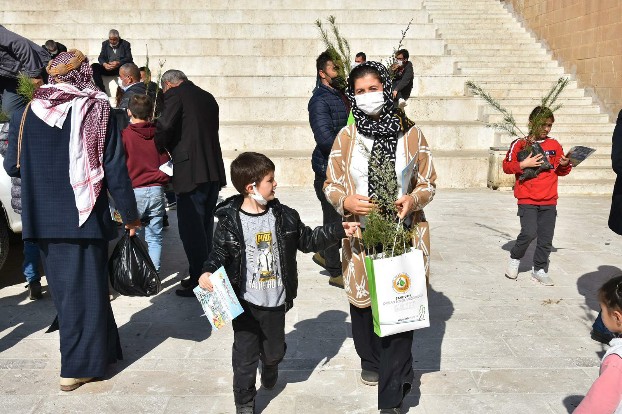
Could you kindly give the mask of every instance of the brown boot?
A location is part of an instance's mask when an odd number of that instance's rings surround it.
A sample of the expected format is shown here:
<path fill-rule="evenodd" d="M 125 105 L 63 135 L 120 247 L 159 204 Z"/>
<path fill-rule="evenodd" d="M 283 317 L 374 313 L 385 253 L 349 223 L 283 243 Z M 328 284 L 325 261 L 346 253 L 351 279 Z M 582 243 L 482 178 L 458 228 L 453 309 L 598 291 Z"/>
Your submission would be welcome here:
<path fill-rule="evenodd" d="M 344 289 L 343 275 L 338 275 L 338 276 L 330 277 L 329 280 L 329 285 L 343 289 Z"/>

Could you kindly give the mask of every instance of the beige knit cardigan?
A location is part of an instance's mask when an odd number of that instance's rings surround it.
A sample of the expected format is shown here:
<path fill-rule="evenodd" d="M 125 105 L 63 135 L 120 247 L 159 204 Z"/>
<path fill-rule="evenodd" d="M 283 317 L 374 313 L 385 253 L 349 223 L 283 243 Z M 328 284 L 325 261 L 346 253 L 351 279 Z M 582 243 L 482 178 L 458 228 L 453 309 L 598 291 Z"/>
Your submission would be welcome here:
<path fill-rule="evenodd" d="M 426 278 L 429 278 L 429 262 L 430 246 L 429 227 L 422 209 L 433 199 L 436 187 L 436 173 L 433 165 L 431 152 L 423 133 L 416 125 L 407 132 L 403 142 L 407 156 L 406 165 L 414 158 L 418 159 L 412 177 L 412 195 L 415 201 L 413 209 L 413 224 L 417 223 L 414 245 L 424 253 L 426 272 Z M 329 158 L 327 172 L 327 178 L 324 185 L 324 192 L 328 200 L 342 216 L 347 221 L 360 221 L 360 217 L 343 210 L 345 197 L 355 194 L 355 189 L 350 170 L 353 150 L 357 140 L 356 128 L 354 124 L 343 128 L 335 139 Z M 365 255 L 360 230 L 352 238 L 342 240 L 342 264 L 344 287 L 350 303 L 357 307 L 362 308 L 371 306 L 367 277 L 364 264 Z"/>

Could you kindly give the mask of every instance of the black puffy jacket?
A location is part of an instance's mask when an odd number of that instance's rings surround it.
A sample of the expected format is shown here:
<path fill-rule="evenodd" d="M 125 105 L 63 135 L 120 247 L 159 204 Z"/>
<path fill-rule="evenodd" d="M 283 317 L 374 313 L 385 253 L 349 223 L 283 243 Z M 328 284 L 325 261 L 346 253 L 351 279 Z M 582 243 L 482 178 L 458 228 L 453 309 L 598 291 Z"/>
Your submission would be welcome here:
<path fill-rule="evenodd" d="M 272 208 L 276 221 L 276 237 L 283 283 L 286 293 L 285 310 L 291 308 L 297 295 L 298 281 L 297 256 L 297 249 L 305 253 L 323 250 L 333 245 L 346 236 L 341 223 L 333 223 L 311 229 L 303 224 L 297 211 L 282 204 L 276 199 L 268 203 L 268 207 Z M 235 195 L 225 200 L 217 206 L 215 213 L 218 220 L 213 240 L 213 247 L 209 257 L 203 265 L 203 272 L 214 272 L 223 265 L 233 287 L 239 297 L 246 273 L 246 259 L 244 238 L 239 213 L 243 200 L 243 196 Z"/>
<path fill-rule="evenodd" d="M 329 155 L 336 137 L 339 132 L 347 123 L 349 109 L 339 91 L 321 84 L 315 89 L 308 105 L 309 119 L 316 143 L 312 156 L 312 165 L 313 171 L 325 177 Z"/>

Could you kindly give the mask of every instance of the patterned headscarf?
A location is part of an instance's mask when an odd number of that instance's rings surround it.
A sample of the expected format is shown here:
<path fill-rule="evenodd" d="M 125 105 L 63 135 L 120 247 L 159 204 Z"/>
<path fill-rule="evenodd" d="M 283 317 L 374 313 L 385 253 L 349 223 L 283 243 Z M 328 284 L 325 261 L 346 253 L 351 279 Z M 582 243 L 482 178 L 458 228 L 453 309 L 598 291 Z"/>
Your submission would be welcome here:
<path fill-rule="evenodd" d="M 383 90 L 384 104 L 378 120 L 373 119 L 364 113 L 356 104 L 354 89 L 354 81 L 348 78 L 348 87 L 346 93 L 351 103 L 357 131 L 366 136 L 374 139 L 371 154 L 371 158 L 376 159 L 380 158 L 395 165 L 397 143 L 398 139 L 398 133 L 403 132 L 403 128 L 401 120 L 396 114 L 394 107 L 394 101 L 392 95 L 392 81 L 385 66 L 378 62 L 372 61 L 367 61 L 355 67 L 353 71 L 366 66 L 372 67 L 380 74 Z M 383 185 L 370 168 L 368 179 L 368 195 L 373 198 L 377 198 L 376 188 Z"/>
<path fill-rule="evenodd" d="M 50 83 L 36 90 L 31 105 L 33 112 L 48 125 L 62 128 L 68 113 L 72 109 L 70 140 L 70 181 L 73 189 L 79 216 L 79 227 L 83 224 L 89 216 L 102 189 L 103 171 L 103 155 L 110 110 L 110 106 L 107 96 L 97 88 L 92 78 L 92 70 L 88 63 L 88 59 L 78 50 L 73 49 L 59 54 L 47 66 Z"/>

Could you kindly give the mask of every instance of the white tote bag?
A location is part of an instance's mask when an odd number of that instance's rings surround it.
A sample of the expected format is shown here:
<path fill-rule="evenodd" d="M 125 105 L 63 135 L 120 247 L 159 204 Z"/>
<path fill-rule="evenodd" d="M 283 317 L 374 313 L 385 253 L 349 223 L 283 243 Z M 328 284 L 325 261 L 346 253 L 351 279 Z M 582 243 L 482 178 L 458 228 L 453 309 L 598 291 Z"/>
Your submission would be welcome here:
<path fill-rule="evenodd" d="M 382 337 L 430 326 L 425 268 L 423 252 L 414 248 L 406 253 L 396 257 L 372 259 L 369 255 L 365 258 L 372 308 L 374 331 L 378 336 Z"/>

